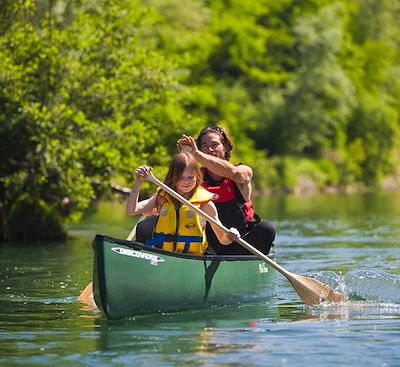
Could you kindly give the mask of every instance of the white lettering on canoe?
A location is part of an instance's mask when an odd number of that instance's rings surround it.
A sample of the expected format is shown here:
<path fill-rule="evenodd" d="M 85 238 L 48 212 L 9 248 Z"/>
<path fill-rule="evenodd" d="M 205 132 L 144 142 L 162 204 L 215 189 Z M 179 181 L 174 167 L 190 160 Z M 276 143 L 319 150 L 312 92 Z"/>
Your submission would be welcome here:
<path fill-rule="evenodd" d="M 259 263 L 259 272 L 262 273 L 267 273 L 268 271 L 268 267 L 266 263 L 262 262 L 263 263 Z"/>
<path fill-rule="evenodd" d="M 162 258 L 156 255 L 130 249 L 123 248 L 119 247 L 112 247 L 112 251 L 113 251 L 121 255 L 129 256 L 144 259 L 150 261 L 150 264 L 156 266 L 160 263 L 165 262 L 165 259 Z"/>

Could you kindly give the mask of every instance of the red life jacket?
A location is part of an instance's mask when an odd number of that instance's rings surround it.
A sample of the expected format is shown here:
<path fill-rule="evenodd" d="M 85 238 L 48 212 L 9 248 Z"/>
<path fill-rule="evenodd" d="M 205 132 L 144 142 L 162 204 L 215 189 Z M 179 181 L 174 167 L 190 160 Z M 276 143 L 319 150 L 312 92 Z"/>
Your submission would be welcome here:
<path fill-rule="evenodd" d="M 245 201 L 237 186 L 233 180 L 226 178 L 218 182 L 211 179 L 206 168 L 202 167 L 203 177 L 204 175 L 202 186 L 208 191 L 214 194 L 214 198 L 212 200 L 217 207 L 219 218 L 224 225 L 228 227 L 236 227 L 242 234 L 245 233 L 249 222 L 250 222 L 256 217 L 254 210 L 253 205 L 251 200 Z"/>

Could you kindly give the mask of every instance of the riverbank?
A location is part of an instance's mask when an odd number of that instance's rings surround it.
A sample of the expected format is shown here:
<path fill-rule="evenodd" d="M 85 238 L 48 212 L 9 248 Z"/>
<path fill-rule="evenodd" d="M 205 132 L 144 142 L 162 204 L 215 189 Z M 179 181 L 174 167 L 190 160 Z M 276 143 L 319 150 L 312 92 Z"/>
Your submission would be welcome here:
<path fill-rule="evenodd" d="M 329 194 L 346 193 L 360 193 L 374 191 L 379 191 L 396 192 L 400 191 L 400 175 L 396 176 L 389 176 L 384 178 L 378 187 L 364 185 L 359 183 L 345 186 L 338 186 L 328 185 L 321 187 L 318 186 L 317 182 L 307 175 L 301 175 L 298 176 L 296 186 L 289 188 L 268 188 L 260 190 L 254 190 L 254 195 L 258 196 L 267 195 L 269 196 L 281 194 L 310 195 L 321 193 Z"/>

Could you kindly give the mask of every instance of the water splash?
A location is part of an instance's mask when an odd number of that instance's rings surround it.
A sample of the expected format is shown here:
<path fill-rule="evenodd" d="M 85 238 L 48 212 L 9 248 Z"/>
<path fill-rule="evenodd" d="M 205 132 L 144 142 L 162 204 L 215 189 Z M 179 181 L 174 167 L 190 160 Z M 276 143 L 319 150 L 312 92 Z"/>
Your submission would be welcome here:
<path fill-rule="evenodd" d="M 400 304 L 400 276 L 387 273 L 383 271 L 365 270 L 358 270 L 346 274 L 344 278 L 348 294 L 351 299 L 372 301 L 389 302 Z"/>
<path fill-rule="evenodd" d="M 324 302 L 316 306 L 307 307 L 305 312 L 299 321 L 344 320 L 369 319 L 386 319 L 393 318 L 398 319 L 400 316 L 400 276 L 387 273 L 382 271 L 361 270 L 349 272 L 349 273 L 342 277 L 334 272 L 326 271 L 311 273 L 310 276 L 328 285 L 337 291 L 343 293 L 348 297 L 347 301 L 338 303 Z"/>
<path fill-rule="evenodd" d="M 323 271 L 321 272 L 308 273 L 310 277 L 316 279 L 332 288 L 337 291 L 341 293 L 347 294 L 347 288 L 344 279 L 336 273 L 332 271 Z"/>

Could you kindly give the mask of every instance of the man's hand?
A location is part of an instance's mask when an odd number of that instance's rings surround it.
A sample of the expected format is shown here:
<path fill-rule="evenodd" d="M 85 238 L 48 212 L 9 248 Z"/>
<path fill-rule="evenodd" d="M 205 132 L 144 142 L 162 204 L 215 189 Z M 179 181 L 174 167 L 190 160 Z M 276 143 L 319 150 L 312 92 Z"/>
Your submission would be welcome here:
<path fill-rule="evenodd" d="M 177 146 L 179 151 L 181 152 L 196 153 L 196 152 L 198 149 L 195 141 L 191 136 L 183 135 L 182 136 L 177 142 Z"/>

